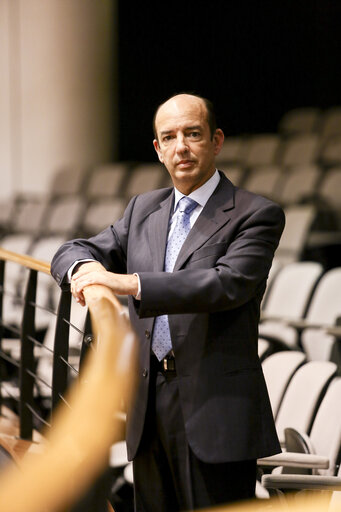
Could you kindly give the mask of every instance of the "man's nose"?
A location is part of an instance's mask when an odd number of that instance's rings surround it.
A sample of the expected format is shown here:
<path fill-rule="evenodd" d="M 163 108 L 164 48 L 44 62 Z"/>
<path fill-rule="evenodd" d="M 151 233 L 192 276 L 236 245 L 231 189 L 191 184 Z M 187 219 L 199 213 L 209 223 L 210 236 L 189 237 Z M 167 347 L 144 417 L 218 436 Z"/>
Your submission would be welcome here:
<path fill-rule="evenodd" d="M 185 137 L 182 133 L 177 136 L 177 140 L 176 147 L 177 152 L 182 153 L 188 151 L 188 145 Z"/>

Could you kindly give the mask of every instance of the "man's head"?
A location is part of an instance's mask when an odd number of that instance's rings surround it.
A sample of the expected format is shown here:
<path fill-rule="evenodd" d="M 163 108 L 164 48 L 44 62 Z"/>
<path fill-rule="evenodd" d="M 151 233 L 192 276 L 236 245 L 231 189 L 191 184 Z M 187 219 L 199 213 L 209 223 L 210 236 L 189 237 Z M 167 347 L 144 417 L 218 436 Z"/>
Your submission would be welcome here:
<path fill-rule="evenodd" d="M 158 106 L 154 114 L 153 121 L 153 130 L 155 139 L 157 139 L 157 134 L 155 122 L 156 118 L 159 108 L 163 106 L 167 102 L 173 98 L 177 96 L 191 96 L 202 100 L 206 108 L 207 116 L 207 120 L 210 130 L 211 137 L 212 139 L 217 127 L 216 116 L 213 103 L 208 99 L 200 96 L 196 94 L 188 93 L 184 93 L 182 94 L 178 94 L 174 95 L 169 98 L 165 102 Z"/>
<path fill-rule="evenodd" d="M 211 102 L 198 96 L 189 94 L 180 94 L 172 97 L 158 107 L 154 117 L 154 127 L 155 137 L 153 144 L 160 160 L 166 167 L 172 178 L 174 185 L 183 193 L 187 195 L 205 183 L 213 174 L 215 170 L 215 157 L 220 151 L 224 138 L 222 130 L 216 128 L 214 111 Z"/>

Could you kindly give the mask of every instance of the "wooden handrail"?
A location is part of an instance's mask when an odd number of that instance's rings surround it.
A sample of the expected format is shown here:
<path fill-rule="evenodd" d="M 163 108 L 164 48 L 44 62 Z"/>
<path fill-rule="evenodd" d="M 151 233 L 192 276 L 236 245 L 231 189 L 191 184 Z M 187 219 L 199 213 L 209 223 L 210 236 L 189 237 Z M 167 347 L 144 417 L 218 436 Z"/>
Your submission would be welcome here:
<path fill-rule="evenodd" d="M 50 274 L 50 264 L 37 259 L 31 257 L 27 255 L 21 255 L 11 251 L 9 251 L 1 247 L 0 248 L 0 259 L 8 261 L 17 263 L 27 268 L 48 274 Z"/>
<path fill-rule="evenodd" d="M 8 512 L 35 512 L 42 509 L 52 512 L 70 504 L 87 489 L 95 478 L 104 469 L 107 462 L 109 446 L 118 439 L 121 432 L 120 421 L 115 418 L 115 413 L 121 409 L 122 399 L 127 403 L 132 399 L 136 369 L 136 343 L 135 336 L 117 299 L 109 289 L 100 285 L 86 287 L 84 294 L 92 319 L 95 337 L 94 350 L 89 351 L 83 370 L 82 377 L 69 391 L 67 401 L 72 409 L 61 403 L 55 417 L 54 427 L 46 436 L 46 445 L 42 454 L 26 454 L 19 468 L 15 467 L 8 469 L 1 475 L 0 498 L 1 510 Z"/>
<path fill-rule="evenodd" d="M 335 505 L 330 505 L 330 494 L 318 494 L 315 492 L 309 496 L 305 495 L 298 496 L 292 493 L 284 498 L 273 497 L 269 500 L 265 499 L 253 500 L 248 501 L 235 505 L 216 507 L 213 509 L 207 509 L 201 511 L 203 512 L 264 512 L 264 510 L 268 510 L 272 512 L 340 512 L 341 508 L 336 502 Z"/>

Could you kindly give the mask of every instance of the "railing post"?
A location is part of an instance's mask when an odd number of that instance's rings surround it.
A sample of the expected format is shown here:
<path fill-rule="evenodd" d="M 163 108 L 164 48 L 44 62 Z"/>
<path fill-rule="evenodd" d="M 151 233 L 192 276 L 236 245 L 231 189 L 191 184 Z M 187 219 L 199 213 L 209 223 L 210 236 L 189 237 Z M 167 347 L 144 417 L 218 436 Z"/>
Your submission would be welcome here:
<path fill-rule="evenodd" d="M 88 311 L 86 317 L 86 319 L 84 329 L 84 334 L 82 342 L 80 358 L 80 359 L 79 371 L 81 375 L 85 358 L 85 357 L 94 339 L 93 335 L 92 334 L 92 327 L 91 318 L 89 310 Z"/>
<path fill-rule="evenodd" d="M 4 288 L 5 260 L 0 260 L 0 351 L 2 347 L 2 342 L 4 330 L 2 321 L 3 315 L 3 304 Z M 1 414 L 3 401 L 2 396 L 2 385 L 1 387 L 3 374 L 1 367 L 0 368 L 0 416 Z"/>
<path fill-rule="evenodd" d="M 23 439 L 32 440 L 33 421 L 32 414 L 27 405 L 33 408 L 33 400 L 34 378 L 27 371 L 34 372 L 34 346 L 28 337 L 35 337 L 35 306 L 37 282 L 37 270 L 30 270 L 25 296 L 23 316 L 21 332 L 21 348 L 20 371 L 20 400 L 19 404 L 20 424 L 20 437 Z"/>
<path fill-rule="evenodd" d="M 52 383 L 52 419 L 53 417 L 53 412 L 60 399 L 60 395 L 64 394 L 67 388 L 68 382 L 68 369 L 61 359 L 68 360 L 69 340 L 69 326 L 71 306 L 71 294 L 69 290 L 61 290 L 60 299 L 58 308 L 54 344 L 53 366 Z"/>

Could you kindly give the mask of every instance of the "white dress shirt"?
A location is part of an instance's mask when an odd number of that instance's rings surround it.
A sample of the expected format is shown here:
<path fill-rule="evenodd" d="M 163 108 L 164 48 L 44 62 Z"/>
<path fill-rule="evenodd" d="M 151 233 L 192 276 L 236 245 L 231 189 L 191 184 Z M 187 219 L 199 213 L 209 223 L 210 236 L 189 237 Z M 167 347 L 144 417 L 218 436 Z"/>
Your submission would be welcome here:
<path fill-rule="evenodd" d="M 191 228 L 192 228 L 199 215 L 216 188 L 220 180 L 220 176 L 217 170 L 216 170 L 212 177 L 207 181 L 200 187 L 188 195 L 188 197 L 194 200 L 198 203 L 197 207 L 193 209 L 190 215 L 190 224 Z M 174 186 L 175 195 L 174 208 L 174 212 L 170 220 L 168 238 L 170 237 L 174 228 L 179 211 L 177 208 L 180 200 L 184 195 Z"/>

